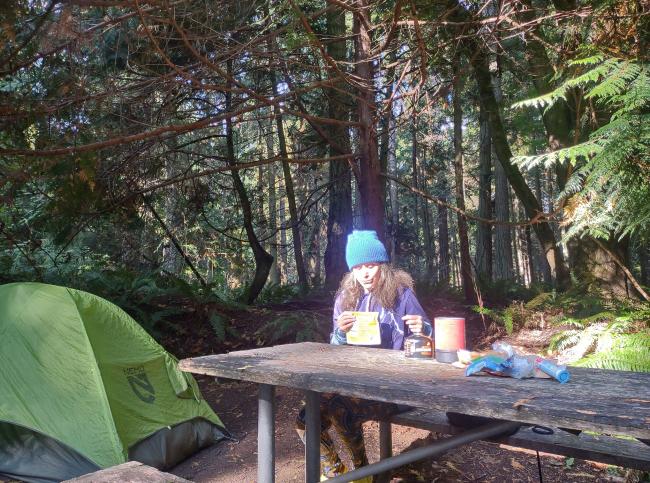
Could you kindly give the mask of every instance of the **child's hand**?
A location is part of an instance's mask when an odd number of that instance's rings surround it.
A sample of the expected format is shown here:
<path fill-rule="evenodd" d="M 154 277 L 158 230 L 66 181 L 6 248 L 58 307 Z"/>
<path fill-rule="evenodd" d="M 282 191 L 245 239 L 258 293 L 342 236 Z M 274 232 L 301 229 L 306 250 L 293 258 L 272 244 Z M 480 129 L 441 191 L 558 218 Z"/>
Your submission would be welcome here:
<path fill-rule="evenodd" d="M 345 333 L 350 331 L 356 320 L 355 316 L 349 311 L 345 311 L 340 314 L 337 320 L 337 325 L 340 330 Z"/>
<path fill-rule="evenodd" d="M 423 321 L 422 316 L 418 315 L 406 315 L 401 318 L 409 328 L 412 333 L 417 335 L 422 332 L 423 325 Z"/>

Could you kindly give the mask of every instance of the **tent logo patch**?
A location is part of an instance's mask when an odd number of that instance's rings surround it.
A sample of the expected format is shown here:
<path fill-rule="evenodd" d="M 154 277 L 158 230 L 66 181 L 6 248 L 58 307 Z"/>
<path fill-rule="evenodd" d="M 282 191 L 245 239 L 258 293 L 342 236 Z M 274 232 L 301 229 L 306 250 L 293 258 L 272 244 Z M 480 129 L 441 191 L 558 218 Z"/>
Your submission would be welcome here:
<path fill-rule="evenodd" d="M 130 386 L 135 395 L 141 400 L 146 403 L 152 404 L 155 400 L 155 389 L 149 380 L 145 371 L 144 367 L 141 366 L 137 367 L 133 367 L 125 368 L 124 371 Z"/>

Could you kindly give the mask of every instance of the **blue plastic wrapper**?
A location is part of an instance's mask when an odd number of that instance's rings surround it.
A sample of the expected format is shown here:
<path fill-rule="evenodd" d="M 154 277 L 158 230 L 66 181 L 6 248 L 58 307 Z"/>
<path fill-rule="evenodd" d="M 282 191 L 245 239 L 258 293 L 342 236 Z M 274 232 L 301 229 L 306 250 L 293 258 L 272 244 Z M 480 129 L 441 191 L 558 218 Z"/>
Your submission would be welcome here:
<path fill-rule="evenodd" d="M 551 361 L 543 359 L 537 362 L 537 367 L 545 373 L 549 375 L 557 380 L 561 383 L 567 383 L 570 379 L 570 375 L 565 365 L 559 366 Z"/>
<path fill-rule="evenodd" d="M 469 376 L 481 371 L 486 370 L 492 372 L 498 373 L 502 373 L 505 368 L 504 363 L 506 359 L 491 355 L 478 358 L 469 364 L 465 371 L 465 375 Z"/>
<path fill-rule="evenodd" d="M 529 358 L 516 355 L 513 355 L 506 361 L 507 367 L 505 374 L 511 377 L 519 379 L 534 377 L 535 366 L 533 361 Z"/>
<path fill-rule="evenodd" d="M 484 371 L 498 375 L 520 379 L 536 377 L 535 372 L 537 369 L 554 378 L 561 383 L 567 383 L 571 378 L 566 366 L 559 366 L 552 362 L 552 361 L 533 356 L 523 356 L 516 354 L 514 350 L 509 344 L 502 342 L 495 342 L 492 349 L 500 355 L 491 354 L 481 357 L 473 361 L 465 370 L 465 375 L 470 376 L 479 372 Z"/>

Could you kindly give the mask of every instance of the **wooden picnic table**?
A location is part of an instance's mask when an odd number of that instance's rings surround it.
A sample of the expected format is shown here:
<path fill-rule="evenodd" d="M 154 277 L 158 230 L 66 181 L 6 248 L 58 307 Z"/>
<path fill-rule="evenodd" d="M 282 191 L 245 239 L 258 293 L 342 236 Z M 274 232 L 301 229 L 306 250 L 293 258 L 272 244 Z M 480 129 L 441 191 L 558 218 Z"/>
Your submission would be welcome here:
<path fill-rule="evenodd" d="M 305 390 L 307 407 L 306 481 L 310 483 L 319 479 L 318 438 L 320 426 L 318 404 L 320 393 L 333 393 L 412 406 L 441 412 L 452 411 L 464 414 L 496 418 L 512 422 L 559 427 L 650 439 L 650 374 L 580 368 L 571 368 L 571 381 L 565 385 L 551 379 L 516 379 L 486 375 L 466 377 L 462 369 L 430 360 L 406 359 L 401 351 L 305 342 L 181 360 L 180 367 L 184 371 L 226 378 L 260 383 L 258 426 L 258 476 L 260 482 L 274 482 L 274 386 L 283 386 Z M 497 425 L 490 434 L 508 429 Z M 476 439 L 485 438 L 486 434 L 477 434 Z M 467 437 L 461 442 L 472 442 Z"/>

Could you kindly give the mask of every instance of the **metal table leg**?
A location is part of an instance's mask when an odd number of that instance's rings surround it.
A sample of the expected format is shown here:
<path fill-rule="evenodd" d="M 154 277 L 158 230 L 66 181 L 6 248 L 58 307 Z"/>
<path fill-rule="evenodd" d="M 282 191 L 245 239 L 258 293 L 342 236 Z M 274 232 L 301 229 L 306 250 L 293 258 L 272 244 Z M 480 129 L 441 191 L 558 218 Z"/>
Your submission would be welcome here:
<path fill-rule="evenodd" d="M 275 479 L 275 446 L 274 442 L 275 422 L 275 386 L 263 384 L 259 384 L 258 407 L 258 483 L 274 483 Z"/>
<path fill-rule="evenodd" d="M 306 442 L 305 447 L 305 483 L 318 483 L 320 480 L 320 431 L 321 427 L 320 418 L 320 393 L 309 390 L 305 391 L 306 401 L 306 427 L 305 438 Z"/>
<path fill-rule="evenodd" d="M 360 468 L 328 480 L 328 482 L 335 483 L 347 483 L 352 481 L 384 472 L 428 457 L 437 456 L 451 449 L 476 441 L 506 433 L 520 426 L 518 422 L 501 421 L 486 424 L 477 428 L 471 429 L 457 435 L 436 442 L 430 445 L 418 448 Z"/>
<path fill-rule="evenodd" d="M 384 460 L 392 456 L 392 426 L 390 422 L 386 421 L 379 421 L 379 456 L 380 460 Z M 390 470 L 378 475 L 376 479 L 376 483 L 390 483 L 391 475 Z"/>

